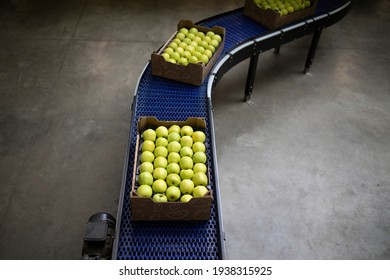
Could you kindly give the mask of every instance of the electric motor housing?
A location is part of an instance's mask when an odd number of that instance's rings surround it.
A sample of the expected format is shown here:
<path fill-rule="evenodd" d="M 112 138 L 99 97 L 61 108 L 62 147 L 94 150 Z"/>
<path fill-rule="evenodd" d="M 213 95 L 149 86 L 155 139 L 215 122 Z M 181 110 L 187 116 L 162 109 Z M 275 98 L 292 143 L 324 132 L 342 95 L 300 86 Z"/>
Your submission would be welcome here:
<path fill-rule="evenodd" d="M 86 225 L 86 232 L 83 245 L 82 252 L 82 259 L 87 260 L 107 260 L 111 259 L 113 246 L 115 235 L 115 231 L 116 221 L 114 217 L 108 213 L 100 212 L 91 216 L 88 221 Z"/>

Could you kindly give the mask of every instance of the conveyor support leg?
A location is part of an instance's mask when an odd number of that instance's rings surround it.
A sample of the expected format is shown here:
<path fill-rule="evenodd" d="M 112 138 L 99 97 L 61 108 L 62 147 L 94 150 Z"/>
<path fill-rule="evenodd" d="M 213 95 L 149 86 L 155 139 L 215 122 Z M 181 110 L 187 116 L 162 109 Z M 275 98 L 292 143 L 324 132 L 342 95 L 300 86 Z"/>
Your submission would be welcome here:
<path fill-rule="evenodd" d="M 245 99 L 244 97 L 245 102 L 249 101 L 253 90 L 253 85 L 256 72 L 259 55 L 259 54 L 260 53 L 256 54 L 250 58 L 250 64 L 249 66 L 247 78 L 245 90 Z"/>
<path fill-rule="evenodd" d="M 323 29 L 320 29 L 314 33 L 313 36 L 309 51 L 306 61 L 304 71 L 305 74 L 308 73 L 313 62 L 315 54 L 320 38 L 322 30 Z"/>

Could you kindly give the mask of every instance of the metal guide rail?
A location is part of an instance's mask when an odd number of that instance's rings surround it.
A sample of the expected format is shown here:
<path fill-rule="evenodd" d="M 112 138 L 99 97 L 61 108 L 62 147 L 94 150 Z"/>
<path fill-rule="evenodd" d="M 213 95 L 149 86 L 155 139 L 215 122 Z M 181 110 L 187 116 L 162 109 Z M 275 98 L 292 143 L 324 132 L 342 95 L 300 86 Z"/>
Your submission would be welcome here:
<path fill-rule="evenodd" d="M 225 258 L 225 238 L 222 223 L 222 216 L 219 189 L 213 118 L 212 113 L 211 94 L 214 87 L 224 74 L 235 65 L 244 59 L 251 58 L 246 90 L 245 99 L 249 99 L 258 56 L 261 52 L 274 48 L 300 37 L 313 33 L 315 34 L 305 67 L 310 67 L 319 38 L 319 32 L 324 28 L 336 22 L 345 16 L 351 5 L 351 1 L 333 0 L 324 0 L 318 2 L 316 16 L 272 31 L 257 23 L 243 14 L 243 8 L 215 16 L 197 23 L 206 27 L 221 26 L 226 29 L 226 33 L 224 49 L 212 71 L 201 86 L 194 86 L 158 77 L 152 76 L 150 62 L 146 65 L 136 87 L 132 107 L 132 113 L 130 133 L 125 162 L 117 218 L 116 235 L 112 259 L 140 259 L 144 260 L 161 259 L 193 259 L 216 260 Z M 210 221 L 159 222 L 133 222 L 130 209 L 130 195 L 137 128 L 137 119 L 142 116 L 153 116 L 162 121 L 183 121 L 190 117 L 200 117 L 206 119 L 206 139 L 207 155 L 210 160 L 210 186 L 214 193 Z"/>

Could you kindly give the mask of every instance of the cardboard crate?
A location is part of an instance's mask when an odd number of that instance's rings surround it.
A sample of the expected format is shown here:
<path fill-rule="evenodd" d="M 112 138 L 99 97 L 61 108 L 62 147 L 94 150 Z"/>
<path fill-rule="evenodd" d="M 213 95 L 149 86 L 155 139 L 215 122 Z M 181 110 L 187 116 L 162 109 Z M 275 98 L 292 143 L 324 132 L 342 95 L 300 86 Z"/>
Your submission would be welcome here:
<path fill-rule="evenodd" d="M 153 52 L 151 56 L 152 72 L 153 75 L 162 77 L 194 85 L 200 86 L 210 71 L 224 48 L 225 36 L 225 29 L 218 26 L 211 28 L 195 25 L 190 20 L 181 20 L 177 26 L 177 30 L 158 52 Z M 209 30 L 221 36 L 222 40 L 209 62 L 206 64 L 199 62 L 195 64 L 191 63 L 185 66 L 184 65 L 174 64 L 166 61 L 161 55 L 165 49 L 175 37 L 179 30 L 184 27 L 189 29 L 193 27 L 206 34 Z"/>
<path fill-rule="evenodd" d="M 259 7 L 251 0 L 246 0 L 244 10 L 244 14 L 249 17 L 267 27 L 270 29 L 274 29 L 314 15 L 317 5 L 318 0 L 311 0 L 312 3 L 310 7 L 306 8 L 284 16 L 282 16 L 276 11 L 270 9 L 266 10 Z"/>
<path fill-rule="evenodd" d="M 156 129 L 158 126 L 163 125 L 169 128 L 170 126 L 175 124 L 180 126 L 189 125 L 195 130 L 200 130 L 204 132 L 206 127 L 205 120 L 201 118 L 189 118 L 185 121 L 160 121 L 153 117 L 140 117 L 138 121 L 138 130 L 136 142 L 136 150 L 134 160 L 132 187 L 130 194 L 132 218 L 135 221 L 162 221 L 195 220 L 209 220 L 212 200 L 212 189 L 211 191 L 208 185 L 209 192 L 203 197 L 199 198 L 193 198 L 188 202 L 184 203 L 180 202 L 155 202 L 150 198 L 140 197 L 136 192 L 138 185 L 136 178 L 138 178 L 140 161 L 139 159 L 142 141 L 141 136 L 144 131 L 149 128 Z M 209 170 L 209 159 L 206 163 L 208 170 Z M 207 175 L 209 182 L 210 182 L 209 171 Z"/>

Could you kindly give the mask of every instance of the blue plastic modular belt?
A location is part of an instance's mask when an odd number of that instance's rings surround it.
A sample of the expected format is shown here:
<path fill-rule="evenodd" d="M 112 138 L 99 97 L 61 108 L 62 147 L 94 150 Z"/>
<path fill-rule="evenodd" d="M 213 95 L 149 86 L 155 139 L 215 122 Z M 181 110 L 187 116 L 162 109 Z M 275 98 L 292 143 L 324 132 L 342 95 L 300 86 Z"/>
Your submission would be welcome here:
<path fill-rule="evenodd" d="M 208 79 L 206 78 L 201 86 L 194 86 L 158 77 L 152 76 L 150 63 L 142 75 L 138 87 L 134 107 L 134 117 L 131 126 L 128 160 L 129 164 L 120 216 L 120 229 L 116 255 L 116 259 L 185 259 L 202 259 L 207 260 L 222 259 L 220 223 L 218 214 L 220 210 L 216 199 L 213 200 L 210 221 L 156 222 L 132 222 L 129 197 L 131 188 L 133 163 L 134 161 L 137 121 L 140 116 L 154 116 L 161 121 L 168 120 L 183 121 L 190 117 L 201 117 L 206 119 L 206 135 L 209 140 L 213 132 L 210 126 L 209 109 L 209 102 L 206 91 Z M 208 27 L 221 26 L 226 29 L 226 34 L 223 54 L 249 39 L 262 36 L 270 30 L 243 15 L 243 8 L 232 12 L 214 17 L 198 24 Z M 331 11 L 346 2 L 344 1 L 334 0 L 332 1 L 320 1 L 317 10 L 317 15 Z M 211 142 L 207 140 L 206 145 L 210 162 L 210 187 L 215 193 L 215 176 L 213 168 L 213 160 Z"/>

